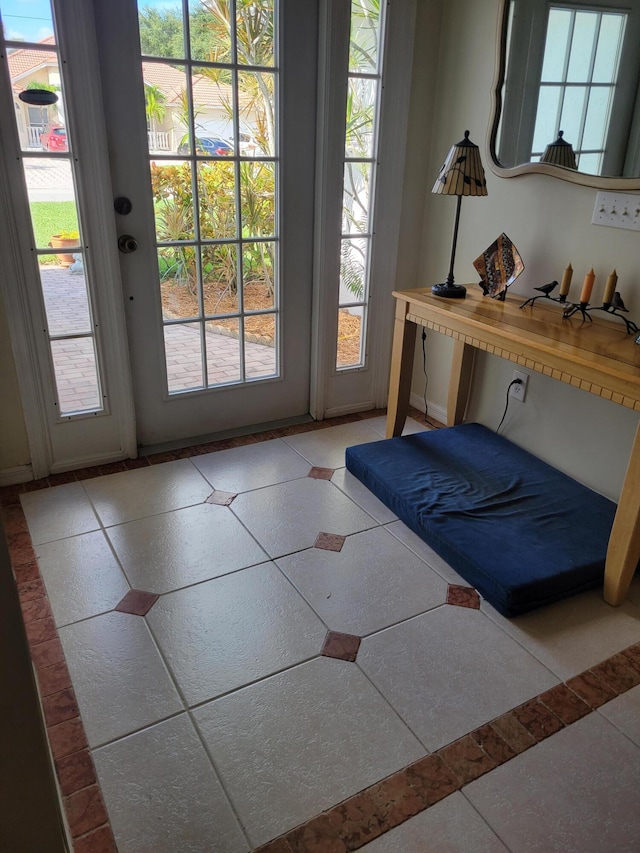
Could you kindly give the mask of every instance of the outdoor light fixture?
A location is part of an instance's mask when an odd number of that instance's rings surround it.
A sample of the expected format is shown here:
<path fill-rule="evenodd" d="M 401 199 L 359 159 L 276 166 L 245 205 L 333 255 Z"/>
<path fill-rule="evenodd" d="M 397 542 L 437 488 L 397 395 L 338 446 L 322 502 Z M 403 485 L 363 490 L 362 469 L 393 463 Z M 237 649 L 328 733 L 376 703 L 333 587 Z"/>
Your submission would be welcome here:
<path fill-rule="evenodd" d="M 432 192 L 436 194 L 453 195 L 457 196 L 457 202 L 449 273 L 445 282 L 431 287 L 434 295 L 450 298 L 464 298 L 466 294 L 466 287 L 454 283 L 454 265 L 462 196 L 487 196 L 487 192 L 485 175 L 481 160 L 478 146 L 469 140 L 469 131 L 466 130 L 464 139 L 452 147 L 433 187 Z"/>
<path fill-rule="evenodd" d="M 556 141 L 547 145 L 541 158 L 541 162 L 576 170 L 577 166 L 575 154 L 572 145 L 563 139 L 563 131 L 560 130 Z"/>

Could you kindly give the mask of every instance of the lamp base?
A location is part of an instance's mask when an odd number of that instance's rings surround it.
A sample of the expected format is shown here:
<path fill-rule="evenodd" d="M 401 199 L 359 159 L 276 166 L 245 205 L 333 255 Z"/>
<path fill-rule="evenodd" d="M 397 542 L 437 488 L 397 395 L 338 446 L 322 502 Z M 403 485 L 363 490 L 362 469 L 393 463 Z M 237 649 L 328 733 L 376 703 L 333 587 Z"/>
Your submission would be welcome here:
<path fill-rule="evenodd" d="M 431 289 L 433 294 L 440 297 L 451 298 L 465 298 L 466 294 L 466 288 L 462 285 L 451 283 L 443 283 L 434 285 Z"/>

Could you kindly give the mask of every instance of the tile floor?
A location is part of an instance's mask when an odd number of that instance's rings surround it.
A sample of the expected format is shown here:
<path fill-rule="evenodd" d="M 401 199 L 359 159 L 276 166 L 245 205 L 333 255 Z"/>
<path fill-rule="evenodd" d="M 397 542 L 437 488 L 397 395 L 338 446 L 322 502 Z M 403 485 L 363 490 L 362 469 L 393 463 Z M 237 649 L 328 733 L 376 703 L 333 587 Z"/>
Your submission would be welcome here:
<path fill-rule="evenodd" d="M 382 438 L 385 420 L 376 417 L 25 493 L 21 499 L 49 604 L 25 558 L 19 568 L 25 614 L 41 688 L 58 775 L 78 853 L 114 850 L 102 808 L 98 780 L 119 853 L 246 853 L 261 847 L 273 853 L 426 853 L 639 851 L 640 842 L 640 581 L 620 608 L 609 608 L 594 591 L 510 621 L 468 590 L 465 582 L 344 469 L 344 447 Z M 84 726 L 89 757 L 57 645 L 57 630 Z M 24 533 L 18 526 L 14 539 L 15 566 L 21 562 Z"/>

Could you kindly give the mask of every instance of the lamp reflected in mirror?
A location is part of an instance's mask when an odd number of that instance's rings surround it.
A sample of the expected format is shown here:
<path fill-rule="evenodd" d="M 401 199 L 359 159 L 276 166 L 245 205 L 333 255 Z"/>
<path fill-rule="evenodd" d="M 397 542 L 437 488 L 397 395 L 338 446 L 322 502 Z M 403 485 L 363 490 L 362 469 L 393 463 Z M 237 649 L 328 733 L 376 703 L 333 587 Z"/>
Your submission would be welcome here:
<path fill-rule="evenodd" d="M 576 170 L 577 168 L 575 153 L 571 144 L 563 139 L 563 130 L 558 131 L 558 137 L 555 141 L 546 146 L 541 158 L 541 162 L 551 164 L 565 168 Z"/>

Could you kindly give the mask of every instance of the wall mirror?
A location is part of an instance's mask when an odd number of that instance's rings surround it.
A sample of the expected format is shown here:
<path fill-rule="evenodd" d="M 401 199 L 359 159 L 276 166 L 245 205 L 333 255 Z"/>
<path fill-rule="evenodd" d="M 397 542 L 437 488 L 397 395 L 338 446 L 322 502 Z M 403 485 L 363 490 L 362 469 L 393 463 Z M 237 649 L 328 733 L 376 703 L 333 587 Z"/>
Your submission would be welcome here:
<path fill-rule="evenodd" d="M 631 190 L 640 189 L 640 12 L 640 0 L 578 0 L 567 2 L 548 0 L 501 0 L 497 65 L 493 96 L 493 109 L 489 132 L 490 161 L 495 172 L 506 177 L 533 172 L 543 173 L 587 186 Z M 576 169 L 558 166 L 544 161 L 546 147 L 557 140 L 560 131 L 575 153 Z"/>

